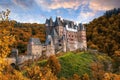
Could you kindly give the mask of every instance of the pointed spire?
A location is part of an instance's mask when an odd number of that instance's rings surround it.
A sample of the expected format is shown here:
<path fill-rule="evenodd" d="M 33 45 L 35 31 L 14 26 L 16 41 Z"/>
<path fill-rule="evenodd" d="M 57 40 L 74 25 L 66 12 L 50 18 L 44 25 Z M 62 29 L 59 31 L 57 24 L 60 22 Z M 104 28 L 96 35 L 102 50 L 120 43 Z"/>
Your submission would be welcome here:
<path fill-rule="evenodd" d="M 62 19 L 61 18 L 57 16 L 55 22 L 55 26 L 62 26 Z"/>
<path fill-rule="evenodd" d="M 47 18 L 45 24 L 47 26 L 49 26 L 49 20 Z"/>
<path fill-rule="evenodd" d="M 53 22 L 52 17 L 50 17 L 49 22 L 50 26 L 53 26 Z"/>

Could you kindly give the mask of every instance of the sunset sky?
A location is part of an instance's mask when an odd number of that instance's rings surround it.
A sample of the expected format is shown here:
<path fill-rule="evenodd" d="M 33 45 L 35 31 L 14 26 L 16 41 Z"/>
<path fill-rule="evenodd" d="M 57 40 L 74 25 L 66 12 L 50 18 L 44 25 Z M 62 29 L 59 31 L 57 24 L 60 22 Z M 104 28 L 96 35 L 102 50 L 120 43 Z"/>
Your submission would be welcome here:
<path fill-rule="evenodd" d="M 104 14 L 105 11 L 108 10 L 115 8 L 119 8 L 120 6 L 120 0 L 0 0 L 0 13 L 3 10 L 9 9 L 11 10 L 10 17 L 11 20 L 15 20 L 19 22 L 23 22 L 38 23 L 44 23 L 46 19 L 52 17 L 54 21 L 55 19 L 56 16 L 61 16 L 62 18 L 71 20 L 81 23 L 87 23 L 96 18 Z"/>

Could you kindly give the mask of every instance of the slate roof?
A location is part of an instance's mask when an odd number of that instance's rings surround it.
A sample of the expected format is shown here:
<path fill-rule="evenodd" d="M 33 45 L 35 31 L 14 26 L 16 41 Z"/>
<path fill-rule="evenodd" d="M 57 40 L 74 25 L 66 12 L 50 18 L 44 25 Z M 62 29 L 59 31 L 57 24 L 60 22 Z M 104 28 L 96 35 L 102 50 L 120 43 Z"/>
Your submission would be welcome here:
<path fill-rule="evenodd" d="M 78 26 L 78 30 L 86 30 L 86 29 L 82 23 L 81 22 Z"/>
<path fill-rule="evenodd" d="M 63 20 L 64 22 L 64 26 L 67 25 L 68 25 L 69 28 L 74 28 L 74 22 L 72 21 L 67 20 Z"/>
<path fill-rule="evenodd" d="M 52 31 L 51 35 L 54 36 L 58 37 L 58 33 L 55 28 L 52 30 Z"/>
<path fill-rule="evenodd" d="M 48 24 L 48 26 L 54 26 L 54 23 L 51 17 L 50 19 L 46 19 L 46 24 Z"/>
<path fill-rule="evenodd" d="M 55 26 L 62 26 L 63 25 L 60 17 L 56 17 L 55 24 Z"/>
<path fill-rule="evenodd" d="M 40 38 L 30 38 L 29 43 L 31 43 L 35 45 L 41 45 L 41 43 L 39 39 Z"/>
<path fill-rule="evenodd" d="M 46 20 L 47 25 L 48 23 L 50 34 L 51 36 L 59 34 L 58 33 L 54 28 L 54 27 L 61 26 L 66 27 L 67 24 L 68 28 L 68 29 L 72 29 L 74 31 L 75 30 L 79 31 L 77 30 L 83 31 L 81 30 L 86 30 L 86 29 L 82 23 L 81 25 L 81 23 L 77 25 L 72 21 L 63 19 L 63 21 L 60 17 L 56 17 L 56 19 L 54 23 L 52 19 L 53 18 L 47 19 Z"/>
<path fill-rule="evenodd" d="M 50 18 L 49 21 L 49 26 L 54 26 L 54 24 L 52 18 Z"/>
<path fill-rule="evenodd" d="M 51 41 L 52 38 L 51 35 L 48 35 L 46 40 L 45 45 L 49 45 Z"/>

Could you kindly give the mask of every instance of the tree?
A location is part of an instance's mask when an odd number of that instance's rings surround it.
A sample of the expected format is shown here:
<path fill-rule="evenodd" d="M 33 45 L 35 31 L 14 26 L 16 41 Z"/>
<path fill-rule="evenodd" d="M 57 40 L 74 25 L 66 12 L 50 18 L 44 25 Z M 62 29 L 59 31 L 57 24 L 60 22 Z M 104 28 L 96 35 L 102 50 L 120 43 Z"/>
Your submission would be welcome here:
<path fill-rule="evenodd" d="M 81 80 L 79 75 L 75 74 L 73 76 L 73 80 Z"/>
<path fill-rule="evenodd" d="M 92 75 L 94 80 L 101 80 L 104 73 L 103 66 L 101 63 L 97 62 L 93 62 L 91 65 Z"/>
<path fill-rule="evenodd" d="M 85 73 L 82 78 L 82 80 L 90 80 L 89 77 L 90 76 L 86 73 Z"/>
<path fill-rule="evenodd" d="M 120 80 L 120 75 L 111 73 L 105 73 L 102 79 L 103 80 Z"/>
<path fill-rule="evenodd" d="M 1 27 L 0 32 L 0 73 L 4 67 L 5 63 L 4 60 L 10 52 L 10 47 L 15 41 L 15 40 L 14 36 L 10 34 L 10 30 L 8 30 L 12 27 L 10 26 L 8 26 L 8 29 L 6 29 L 3 27 Z"/>
<path fill-rule="evenodd" d="M 27 69 L 26 75 L 28 79 L 29 78 L 31 80 L 57 80 L 57 77 L 52 73 L 50 68 L 49 67 L 49 66 L 42 68 L 38 67 L 40 66 L 35 65 L 34 67 L 28 68 Z"/>
<path fill-rule="evenodd" d="M 115 51 L 119 51 L 120 43 L 120 39 L 119 41 L 120 37 L 120 22 L 119 24 L 120 20 L 120 8 L 116 9 L 114 9 L 112 10 L 106 11 L 105 15 L 93 20 L 93 21 L 86 25 L 87 27 L 87 39 L 88 47 L 95 47 L 98 51 L 106 54 L 110 56 L 114 55 L 115 53 Z M 92 45 L 93 44 L 95 45 Z"/>
<path fill-rule="evenodd" d="M 58 74 L 56 73 L 59 73 L 61 69 L 61 66 L 58 60 L 55 55 L 51 55 L 53 56 L 50 56 L 48 60 L 48 64 L 51 69 L 53 74 L 56 75 Z"/>
<path fill-rule="evenodd" d="M 2 21 L 8 21 L 8 17 L 10 13 L 10 10 L 8 9 L 5 11 L 0 12 L 0 18 L 2 18 Z"/>

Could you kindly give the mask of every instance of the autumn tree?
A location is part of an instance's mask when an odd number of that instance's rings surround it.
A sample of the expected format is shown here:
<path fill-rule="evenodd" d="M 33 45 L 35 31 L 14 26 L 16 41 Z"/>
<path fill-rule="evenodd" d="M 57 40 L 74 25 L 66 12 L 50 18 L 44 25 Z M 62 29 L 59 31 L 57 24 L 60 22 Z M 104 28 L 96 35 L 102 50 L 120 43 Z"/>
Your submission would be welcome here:
<path fill-rule="evenodd" d="M 78 74 L 74 74 L 73 76 L 73 80 L 81 80 L 79 75 Z"/>
<path fill-rule="evenodd" d="M 15 35 L 12 35 L 11 33 L 13 26 L 12 27 L 8 20 L 5 20 L 6 21 L 2 21 L 0 24 L 0 29 L 1 27 L 0 32 L 0 79 L 3 80 L 11 80 L 9 79 L 14 80 L 28 80 L 22 75 L 23 74 L 18 71 L 14 69 L 9 65 L 8 66 L 8 61 L 6 61 L 6 57 L 8 56 L 11 51 L 11 50 L 10 46 L 11 47 L 15 41 Z M 8 19 L 8 14 L 5 15 L 7 15 L 7 19 Z"/>
<path fill-rule="evenodd" d="M 40 67 L 36 65 L 30 68 L 28 66 L 26 74 L 27 78 L 29 78 L 31 80 L 57 80 L 57 77 L 52 73 L 50 68 L 49 67 L 49 66 L 44 67 L 40 68 Z"/>
<path fill-rule="evenodd" d="M 115 51 L 119 51 L 120 43 L 120 8 L 116 9 L 114 9 L 112 10 L 106 11 L 105 15 L 102 16 L 93 20 L 93 21 L 88 24 L 86 24 L 87 30 L 87 39 L 88 47 L 92 48 L 96 48 L 97 50 L 110 56 L 114 55 Z"/>
<path fill-rule="evenodd" d="M 4 60 L 10 52 L 10 46 L 14 43 L 15 39 L 13 35 L 10 34 L 10 30 L 8 30 L 12 27 L 10 26 L 9 25 L 7 29 L 3 27 L 5 26 L 4 25 L 0 25 L 0 29 L 1 27 L 0 32 L 0 73 L 4 67 L 5 63 Z"/>
<path fill-rule="evenodd" d="M 85 73 L 82 78 L 82 80 L 90 80 L 89 77 L 90 76 L 86 73 Z"/>
<path fill-rule="evenodd" d="M 120 75 L 112 73 L 106 73 L 104 74 L 103 75 L 103 76 L 102 80 L 120 80 Z"/>
<path fill-rule="evenodd" d="M 3 21 L 8 21 L 9 19 L 8 18 L 10 17 L 8 17 L 10 13 L 10 10 L 9 9 L 5 9 L 7 10 L 5 11 L 0 12 L 0 17 L 2 20 Z"/>
<path fill-rule="evenodd" d="M 104 73 L 104 69 L 102 64 L 98 62 L 93 62 L 91 65 L 92 75 L 94 80 L 101 80 Z"/>
<path fill-rule="evenodd" d="M 53 55 L 49 57 L 48 62 L 47 62 L 51 69 L 53 74 L 56 75 L 58 74 L 56 73 L 59 73 L 61 69 L 61 66 L 58 60 L 55 55 Z"/>

